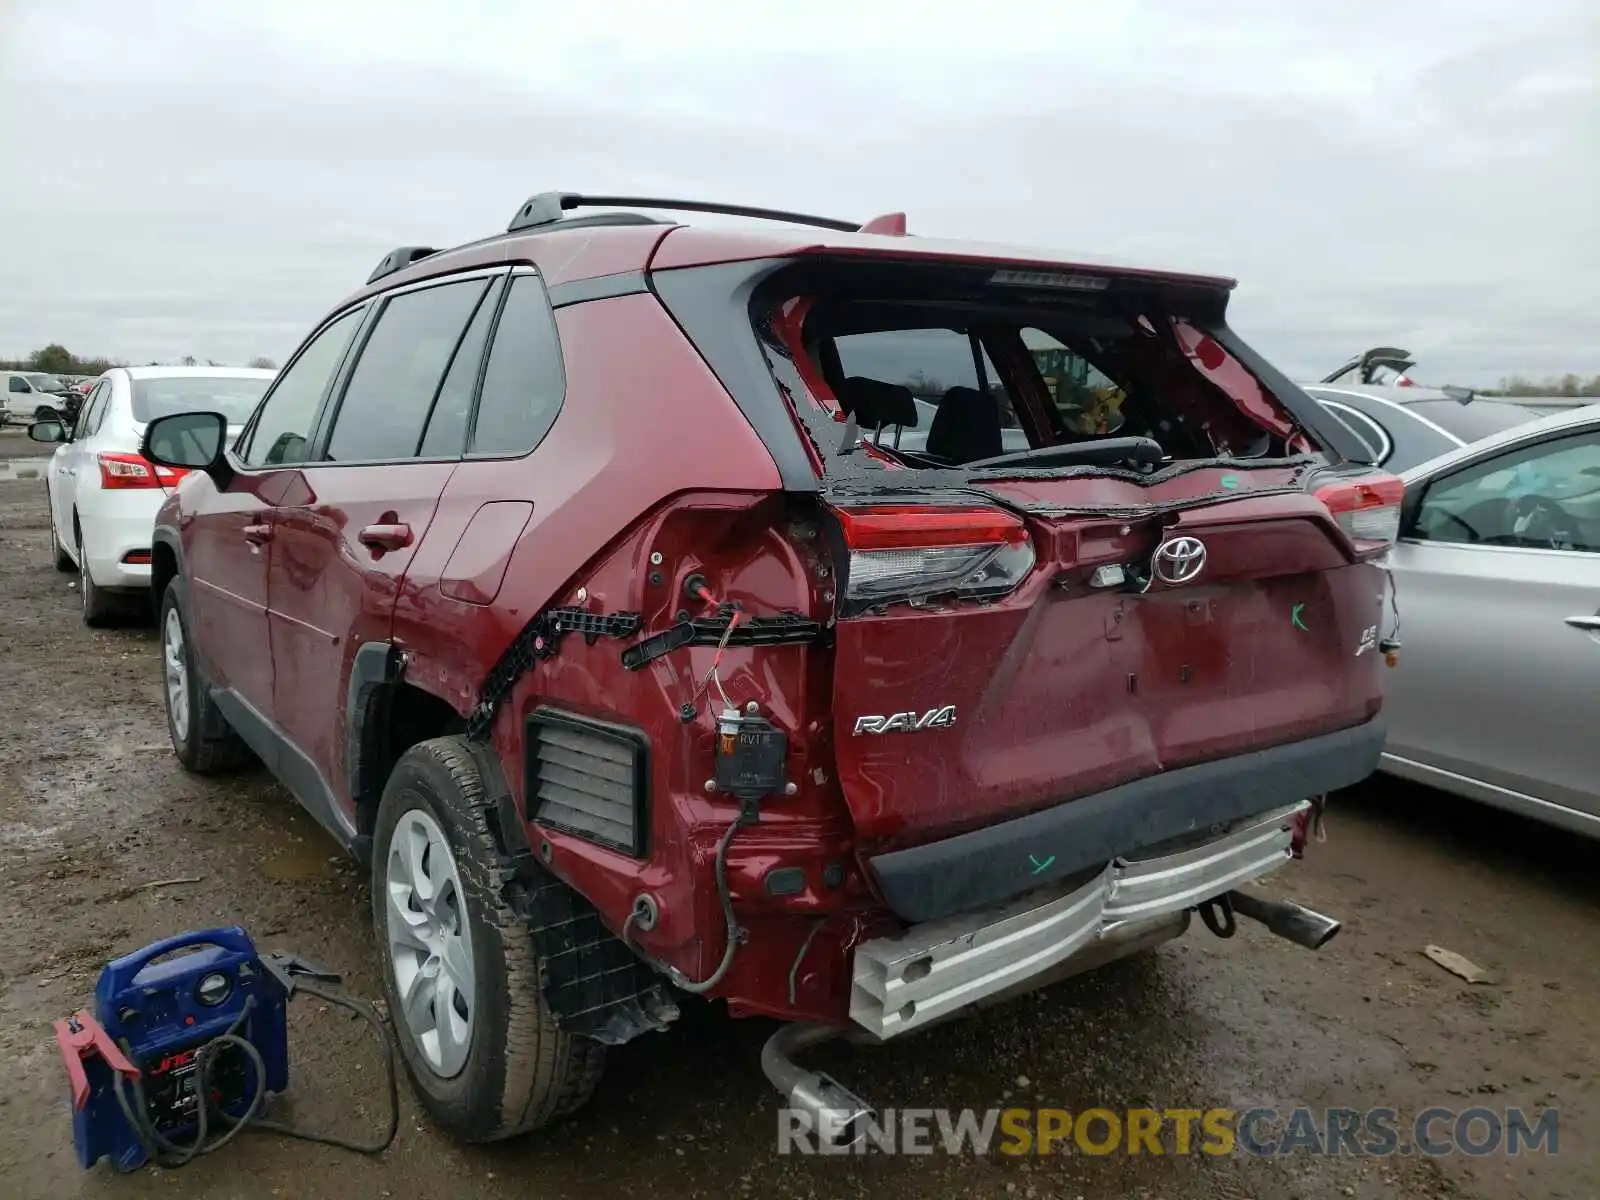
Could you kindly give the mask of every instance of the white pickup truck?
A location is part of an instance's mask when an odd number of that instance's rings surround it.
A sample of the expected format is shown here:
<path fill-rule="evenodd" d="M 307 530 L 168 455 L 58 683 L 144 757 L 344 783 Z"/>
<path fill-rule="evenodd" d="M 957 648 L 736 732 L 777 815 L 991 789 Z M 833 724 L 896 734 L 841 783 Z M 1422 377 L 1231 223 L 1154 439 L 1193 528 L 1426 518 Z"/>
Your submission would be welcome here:
<path fill-rule="evenodd" d="M 68 390 L 68 385 L 58 376 L 44 372 L 22 371 L 4 371 L 5 388 L 0 406 L 0 424 L 12 424 L 25 425 L 55 413 L 64 413 L 69 402 L 61 395 Z"/>

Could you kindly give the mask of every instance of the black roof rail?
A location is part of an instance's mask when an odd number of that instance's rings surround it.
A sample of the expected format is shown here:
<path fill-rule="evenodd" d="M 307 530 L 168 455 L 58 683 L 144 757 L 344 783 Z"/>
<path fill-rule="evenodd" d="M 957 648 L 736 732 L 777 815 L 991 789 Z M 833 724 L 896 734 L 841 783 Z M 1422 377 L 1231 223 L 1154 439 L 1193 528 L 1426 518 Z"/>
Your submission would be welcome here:
<path fill-rule="evenodd" d="M 388 252 L 369 276 L 367 281 L 369 285 L 416 262 L 439 252 L 436 248 L 415 246 L 404 246 Z"/>
<path fill-rule="evenodd" d="M 751 217 L 814 226 L 848 232 L 860 231 L 860 223 L 766 208 L 672 199 L 548 192 L 535 195 L 521 206 L 506 229 L 508 233 L 558 224 L 567 210 L 583 207 L 612 207 L 657 209 Z"/>

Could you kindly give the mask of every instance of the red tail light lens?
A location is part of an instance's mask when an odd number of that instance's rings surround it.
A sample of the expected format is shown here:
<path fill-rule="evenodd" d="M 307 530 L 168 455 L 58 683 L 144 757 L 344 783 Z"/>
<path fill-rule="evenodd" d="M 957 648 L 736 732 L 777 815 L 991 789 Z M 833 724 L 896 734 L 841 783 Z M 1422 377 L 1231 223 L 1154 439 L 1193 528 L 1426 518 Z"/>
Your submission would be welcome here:
<path fill-rule="evenodd" d="M 102 490 L 116 490 L 169 488 L 175 485 L 187 471 L 153 464 L 137 454 L 103 452 L 97 455 Z"/>
<path fill-rule="evenodd" d="M 1376 473 L 1322 487 L 1315 494 L 1331 512 L 1364 558 L 1374 557 L 1386 551 L 1398 538 L 1404 489 L 1403 483 L 1398 477 L 1384 473 Z"/>
<path fill-rule="evenodd" d="M 850 558 L 844 598 L 854 608 L 943 596 L 974 599 L 997 596 L 1013 590 L 1035 565 L 1035 553 L 1022 520 L 995 508 L 888 505 L 836 510 Z"/>

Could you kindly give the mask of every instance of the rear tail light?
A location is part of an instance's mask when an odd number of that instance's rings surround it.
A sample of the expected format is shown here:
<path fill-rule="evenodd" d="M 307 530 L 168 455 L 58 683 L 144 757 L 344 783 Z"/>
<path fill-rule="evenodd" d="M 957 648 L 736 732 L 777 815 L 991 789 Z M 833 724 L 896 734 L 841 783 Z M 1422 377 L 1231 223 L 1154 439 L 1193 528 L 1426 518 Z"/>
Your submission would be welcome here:
<path fill-rule="evenodd" d="M 995 508 L 887 505 L 836 510 L 849 558 L 844 598 L 852 609 L 942 596 L 975 599 L 997 596 L 1013 590 L 1035 565 L 1035 552 L 1022 520 Z"/>
<path fill-rule="evenodd" d="M 1320 487 L 1315 494 L 1327 507 L 1354 544 L 1359 555 L 1364 558 L 1374 557 L 1386 551 L 1398 538 L 1404 489 L 1403 482 L 1397 477 L 1383 472 Z"/>
<path fill-rule="evenodd" d="M 113 490 L 168 488 L 175 486 L 186 471 L 153 464 L 137 454 L 104 452 L 97 455 L 102 489 Z"/>

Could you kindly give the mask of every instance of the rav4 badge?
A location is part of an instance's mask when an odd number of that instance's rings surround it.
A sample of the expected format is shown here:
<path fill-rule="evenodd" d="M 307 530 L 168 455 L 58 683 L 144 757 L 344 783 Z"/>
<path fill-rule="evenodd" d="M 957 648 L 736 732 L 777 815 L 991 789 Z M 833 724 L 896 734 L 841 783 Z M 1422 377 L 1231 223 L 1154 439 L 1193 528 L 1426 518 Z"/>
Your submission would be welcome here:
<path fill-rule="evenodd" d="M 895 732 L 909 732 L 948 728 L 956 724 L 956 709 L 954 705 L 945 705 L 918 713 L 909 711 L 883 715 L 864 715 L 857 718 L 854 725 L 854 733 L 879 735 Z"/>

